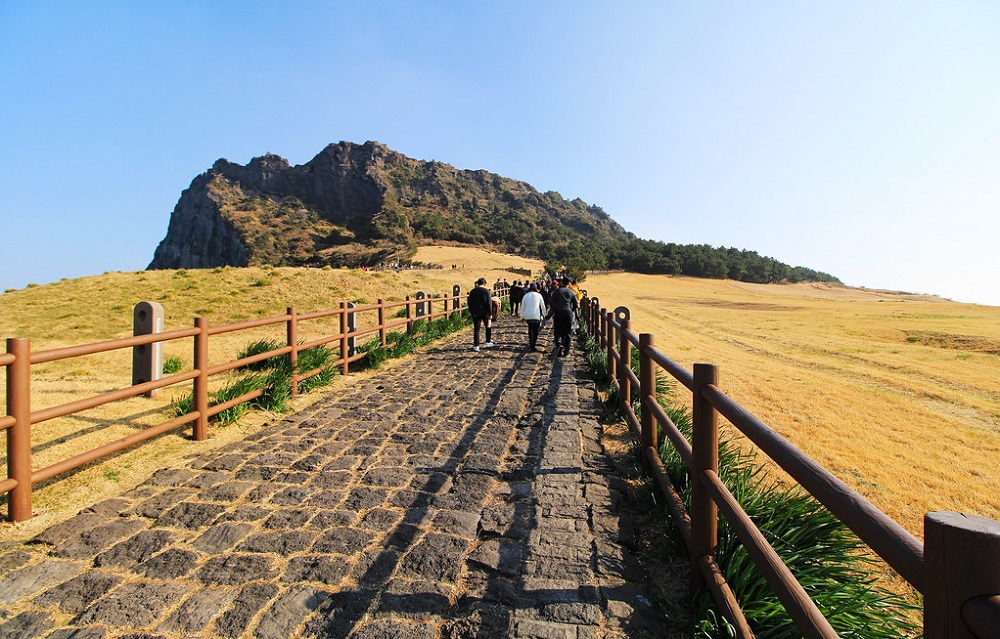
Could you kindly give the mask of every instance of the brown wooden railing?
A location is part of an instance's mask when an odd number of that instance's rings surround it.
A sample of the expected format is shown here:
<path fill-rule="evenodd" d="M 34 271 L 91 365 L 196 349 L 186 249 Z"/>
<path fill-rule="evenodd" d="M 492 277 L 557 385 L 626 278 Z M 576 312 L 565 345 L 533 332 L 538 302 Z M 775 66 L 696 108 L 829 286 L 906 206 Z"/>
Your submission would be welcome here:
<path fill-rule="evenodd" d="M 7 338 L 7 353 L 0 354 L 0 365 L 6 368 L 7 415 L 0 418 L 0 431 L 6 431 L 8 477 L 0 481 L 0 494 L 8 494 L 8 519 L 17 522 L 30 518 L 32 513 L 32 486 L 190 423 L 194 440 L 207 439 L 209 417 L 261 396 L 266 391 L 259 389 L 222 403 L 209 406 L 209 380 L 213 376 L 277 356 L 287 356 L 294 372 L 299 351 L 330 344 L 339 345 L 339 358 L 332 363 L 346 375 L 350 364 L 365 357 L 366 353 L 352 353 L 350 345 L 355 338 L 377 333 L 384 347 L 390 330 L 404 328 L 411 335 L 418 320 L 431 321 L 462 312 L 464 297 L 456 284 L 450 296 L 429 297 L 418 294 L 398 302 L 379 301 L 375 304 L 355 307 L 343 301 L 338 308 L 300 314 L 292 306 L 282 315 L 220 326 L 209 326 L 207 319 L 200 317 L 195 319 L 193 328 L 174 330 L 75 346 L 33 352 L 28 338 Z M 93 396 L 38 410 L 32 410 L 31 385 L 31 366 L 94 354 L 139 347 L 193 337 L 193 369 Z M 193 383 L 193 408 L 190 412 L 37 470 L 32 468 L 32 426 L 42 422 L 151 392 L 188 381 Z M 209 364 L 210 337 L 222 334 L 284 324 L 287 344 L 277 349 L 213 366 Z M 321 318 L 339 318 L 339 332 L 299 344 L 300 323 Z M 375 315 L 364 329 L 349 330 L 349 319 L 364 314 Z M 296 395 L 299 382 L 318 374 L 322 368 L 291 376 L 291 393 Z M 406 317 L 388 318 L 393 309 L 406 308 Z"/>
<path fill-rule="evenodd" d="M 984 639 L 1000 637 L 1000 522 L 977 516 L 937 511 L 925 515 L 925 538 L 922 542 L 720 390 L 716 365 L 695 364 L 691 373 L 656 350 L 653 334 L 632 334 L 628 309 L 621 306 L 609 313 L 596 298 L 584 298 L 581 309 L 586 327 L 607 355 L 609 377 L 618 385 L 620 408 L 640 445 L 645 470 L 654 478 L 687 545 L 690 559 L 692 588 L 707 587 L 739 637 L 754 636 L 716 560 L 718 514 L 721 512 L 804 637 L 828 639 L 839 636 L 718 476 L 719 414 L 724 417 L 852 531 L 923 596 L 925 639 Z M 657 402 L 657 371 L 662 369 L 692 393 L 692 436 L 689 442 Z M 692 492 L 690 513 L 672 483 L 658 455 L 657 431 L 661 429 L 692 473 Z M 632 349 L 638 349 L 640 364 L 638 374 L 632 368 Z M 639 398 L 641 409 L 638 417 L 632 407 L 632 398 Z"/>

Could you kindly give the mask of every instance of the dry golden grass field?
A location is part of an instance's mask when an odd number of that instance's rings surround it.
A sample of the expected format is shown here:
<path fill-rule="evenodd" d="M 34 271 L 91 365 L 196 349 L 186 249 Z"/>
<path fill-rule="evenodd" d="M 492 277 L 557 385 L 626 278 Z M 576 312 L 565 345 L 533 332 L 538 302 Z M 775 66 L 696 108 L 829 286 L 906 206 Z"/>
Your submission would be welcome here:
<path fill-rule="evenodd" d="M 932 297 L 822 285 L 750 285 L 737 282 L 623 274 L 591 275 L 582 285 L 606 307 L 629 306 L 634 330 L 655 333 L 657 349 L 680 364 L 718 363 L 722 389 L 917 535 L 922 536 L 921 518 L 927 510 L 955 510 L 1000 519 L 1000 308 L 953 303 Z M 132 306 L 143 299 L 164 304 L 167 330 L 191 326 L 195 316 L 205 316 L 212 325 L 278 315 L 293 305 L 300 313 L 337 307 L 341 301 L 399 300 L 413 292 L 450 293 L 453 283 L 467 291 L 477 277 L 519 279 L 504 267 L 541 269 L 538 261 L 465 248 L 429 247 L 419 250 L 416 260 L 444 265 L 445 269 L 377 273 L 342 269 L 262 268 L 110 273 L 0 294 L 0 337 L 29 337 L 34 351 L 131 335 Z M 135 486 L 159 468 L 245 435 L 276 416 L 258 413 L 236 426 L 212 429 L 210 442 L 195 443 L 178 431 L 37 488 L 32 521 L 0 526 L 0 539 L 23 539 L 88 505 Z M 150 399 L 138 398 L 34 426 L 35 469 L 166 419 L 170 401 L 189 390 L 187 384 Z M 33 409 L 37 409 L 129 385 L 131 353 L 121 352 L 33 366 Z M 285 338 L 282 325 L 253 334 L 220 335 L 211 340 L 211 364 L 231 360 L 242 346 L 259 337 Z M 165 355 L 179 357 L 191 366 L 191 340 L 182 340 L 165 346 Z M 365 383 L 366 373 L 338 379 L 327 393 L 347 384 Z M 306 339 L 338 330 L 318 323 L 299 336 Z M 298 408 L 320 396 L 316 393 L 296 400 Z"/>
<path fill-rule="evenodd" d="M 948 302 L 939 298 L 821 284 L 763 285 L 676 277 L 612 274 L 589 277 L 583 286 L 607 308 L 623 305 L 630 309 L 633 331 L 654 333 L 658 350 L 690 370 L 695 361 L 718 364 L 721 389 L 920 538 L 924 513 L 935 510 L 950 510 L 1000 518 L 1000 308 Z"/>

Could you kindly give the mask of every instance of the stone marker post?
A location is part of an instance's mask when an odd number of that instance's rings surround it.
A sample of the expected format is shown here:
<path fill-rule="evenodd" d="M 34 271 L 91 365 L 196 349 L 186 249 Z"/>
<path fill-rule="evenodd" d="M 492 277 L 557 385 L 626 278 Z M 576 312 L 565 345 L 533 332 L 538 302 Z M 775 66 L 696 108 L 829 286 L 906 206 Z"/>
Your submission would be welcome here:
<path fill-rule="evenodd" d="M 161 379 L 163 366 L 162 341 L 153 344 L 141 345 L 133 347 L 133 361 L 132 384 L 135 385 Z M 161 304 L 151 301 L 142 301 L 134 307 L 133 336 L 153 334 L 163 332 L 164 322 L 164 310 Z M 159 391 L 155 389 L 143 394 L 147 397 L 153 397 Z"/>

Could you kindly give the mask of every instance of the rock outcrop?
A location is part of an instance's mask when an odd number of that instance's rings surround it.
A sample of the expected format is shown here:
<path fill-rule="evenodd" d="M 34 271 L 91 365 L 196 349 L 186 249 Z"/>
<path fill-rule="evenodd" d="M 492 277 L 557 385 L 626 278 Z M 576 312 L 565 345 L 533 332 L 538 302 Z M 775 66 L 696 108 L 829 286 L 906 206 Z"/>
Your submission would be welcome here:
<path fill-rule="evenodd" d="M 225 265 L 238 266 L 248 266 L 249 260 L 240 232 L 221 214 L 219 203 L 208 196 L 206 185 L 212 178 L 207 174 L 197 177 L 190 187 L 184 191 L 171 216 L 166 237 L 159 245 L 148 268 L 153 269 L 184 268 L 208 268 Z"/>

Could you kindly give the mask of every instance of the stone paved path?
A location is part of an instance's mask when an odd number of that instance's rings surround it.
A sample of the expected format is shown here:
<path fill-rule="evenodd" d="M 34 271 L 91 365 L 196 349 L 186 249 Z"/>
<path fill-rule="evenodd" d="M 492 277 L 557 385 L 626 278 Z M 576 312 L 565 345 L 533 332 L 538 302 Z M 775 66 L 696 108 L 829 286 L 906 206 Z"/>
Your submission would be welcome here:
<path fill-rule="evenodd" d="M 663 636 L 664 630 L 644 591 L 644 571 L 622 542 L 629 527 L 618 507 L 624 488 L 601 452 L 593 387 L 579 353 L 563 358 L 525 352 L 526 330 L 508 319 L 496 329 L 496 349 L 471 352 L 468 330 L 416 357 L 268 427 L 247 440 L 195 458 L 183 467 L 164 469 L 136 489 L 95 506 L 0 555 L 0 636 L 5 639 L 232 638 L 283 639 L 289 637 L 427 638 L 520 637 L 566 638 Z"/>

